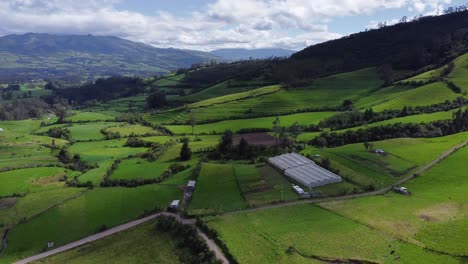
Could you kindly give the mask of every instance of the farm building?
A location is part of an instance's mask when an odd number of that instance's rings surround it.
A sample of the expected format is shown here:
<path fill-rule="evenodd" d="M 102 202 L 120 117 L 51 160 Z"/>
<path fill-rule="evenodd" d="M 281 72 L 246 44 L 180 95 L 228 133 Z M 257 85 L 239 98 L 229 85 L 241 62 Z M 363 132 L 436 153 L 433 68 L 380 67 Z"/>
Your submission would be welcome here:
<path fill-rule="evenodd" d="M 316 164 L 311 160 L 303 156 L 296 153 L 290 153 L 288 154 L 284 154 L 279 156 L 273 157 L 268 160 L 271 165 L 280 170 L 284 173 L 284 175 L 290 178 L 306 187 L 311 188 L 329 184 L 341 182 L 342 180 L 340 176 L 321 167 Z"/>

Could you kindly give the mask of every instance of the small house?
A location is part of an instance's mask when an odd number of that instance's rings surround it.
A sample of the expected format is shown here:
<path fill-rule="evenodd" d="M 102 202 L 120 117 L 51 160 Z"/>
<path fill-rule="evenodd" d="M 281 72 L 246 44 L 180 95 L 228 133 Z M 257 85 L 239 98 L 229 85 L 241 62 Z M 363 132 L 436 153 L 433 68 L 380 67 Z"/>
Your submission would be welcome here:
<path fill-rule="evenodd" d="M 4 129 L 2 128 L 0 128 L 0 132 L 4 132 Z"/>

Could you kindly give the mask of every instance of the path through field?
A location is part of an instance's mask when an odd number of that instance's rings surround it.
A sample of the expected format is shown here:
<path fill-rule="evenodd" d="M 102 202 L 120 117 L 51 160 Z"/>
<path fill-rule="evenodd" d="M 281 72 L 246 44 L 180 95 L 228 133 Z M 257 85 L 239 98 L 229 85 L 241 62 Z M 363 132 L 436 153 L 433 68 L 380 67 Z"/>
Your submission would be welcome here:
<path fill-rule="evenodd" d="M 183 218 L 176 214 L 164 212 L 145 217 L 122 225 L 112 228 L 100 233 L 84 238 L 49 251 L 33 256 L 24 259 L 19 261 L 15 262 L 15 264 L 24 264 L 39 260 L 86 244 L 115 234 L 139 225 L 159 217 L 163 215 L 173 217 L 179 222 L 186 225 L 195 225 L 196 219 L 187 219 Z M 204 239 L 208 246 L 210 250 L 214 252 L 217 258 L 224 264 L 229 264 L 229 262 L 222 252 L 211 239 L 208 238 L 201 230 L 197 228 L 198 234 Z"/>

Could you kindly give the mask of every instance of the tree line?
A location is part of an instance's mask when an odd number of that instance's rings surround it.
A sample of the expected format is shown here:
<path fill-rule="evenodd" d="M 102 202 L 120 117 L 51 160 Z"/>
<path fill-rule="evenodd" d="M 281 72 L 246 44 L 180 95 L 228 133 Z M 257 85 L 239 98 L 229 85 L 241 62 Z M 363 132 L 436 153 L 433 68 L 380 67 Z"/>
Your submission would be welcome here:
<path fill-rule="evenodd" d="M 400 138 L 409 137 L 413 138 L 418 137 L 424 137 L 428 138 L 445 136 L 466 131 L 468 131 L 468 109 L 464 111 L 459 110 L 454 113 L 452 120 L 448 120 L 436 121 L 428 123 L 411 123 L 405 124 L 399 123 L 356 130 L 349 130 L 342 133 L 332 132 L 333 133 L 325 132 L 311 140 L 309 144 L 320 147 L 336 147 L 355 143 L 377 141 L 395 138 Z"/>

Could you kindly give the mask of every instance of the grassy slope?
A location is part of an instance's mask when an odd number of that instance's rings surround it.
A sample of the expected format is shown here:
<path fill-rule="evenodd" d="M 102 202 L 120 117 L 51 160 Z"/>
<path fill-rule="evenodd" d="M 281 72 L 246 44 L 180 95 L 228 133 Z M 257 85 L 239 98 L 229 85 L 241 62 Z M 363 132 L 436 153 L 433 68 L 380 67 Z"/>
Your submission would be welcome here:
<path fill-rule="evenodd" d="M 60 206 L 47 211 L 47 212 L 16 227 L 9 232 L 8 237 L 9 244 L 4 254 L 2 261 L 6 262 L 37 253 L 46 247 L 47 243 L 52 241 L 58 246 L 81 238 L 95 233 L 103 225 L 110 227 L 127 222 L 136 218 L 141 215 L 146 211 L 150 211 L 158 207 L 164 207 L 168 205 L 171 200 L 176 199 L 180 197 L 180 191 L 177 187 L 150 185 L 136 188 L 106 188 L 89 191 L 83 195 Z"/>
<path fill-rule="evenodd" d="M 63 186 L 64 182 L 59 180 L 66 175 L 72 177 L 76 175 L 76 173 L 60 167 L 47 167 L 43 168 L 34 168 L 14 170 L 0 173 L 0 196 L 10 196 L 14 194 L 26 193 L 49 189 L 59 188 Z"/>
<path fill-rule="evenodd" d="M 159 178 L 166 169 L 168 169 L 171 164 L 170 163 L 150 162 L 137 158 L 132 159 L 123 160 L 118 167 L 111 176 L 112 179 L 148 179 Z"/>
<path fill-rule="evenodd" d="M 466 54 L 454 60 L 455 66 L 453 70 L 447 77 L 448 80 L 453 82 L 458 86 L 466 93 L 468 92 L 468 54 Z"/>
<path fill-rule="evenodd" d="M 197 134 L 204 133 L 215 133 L 220 134 L 226 130 L 237 131 L 243 128 L 262 128 L 271 129 L 275 117 L 264 117 L 260 118 L 243 119 L 223 121 L 207 124 L 196 125 L 193 132 Z M 281 116 L 280 115 L 281 126 L 289 127 L 294 124 L 294 122 L 304 125 L 316 124 L 322 120 L 337 113 L 335 112 L 311 112 L 309 113 L 303 113 Z M 188 125 L 169 125 L 165 127 L 176 134 L 191 134 L 192 130 L 192 127 Z"/>
<path fill-rule="evenodd" d="M 154 222 L 150 222 L 142 225 L 92 243 L 84 245 L 66 252 L 43 259 L 33 263 L 53 264 L 51 263 L 86 264 L 104 263 L 112 259 L 112 263 L 126 264 L 127 263 L 152 263 L 171 264 L 180 263 L 177 257 L 175 256 L 177 247 L 176 241 L 166 234 L 158 232 L 153 228 Z"/>
<path fill-rule="evenodd" d="M 208 221 L 209 225 L 217 230 L 233 255 L 242 263 L 321 263 L 295 254 L 287 254 L 286 250 L 292 246 L 305 256 L 315 256 L 345 259 L 365 260 L 384 263 L 457 263 L 458 259 L 425 251 L 417 246 L 401 242 L 385 234 L 333 213 L 312 205 L 298 205 L 262 211 L 222 216 Z M 399 256 L 399 260 L 394 259 Z"/>
<path fill-rule="evenodd" d="M 468 190 L 468 180 L 464 163 L 468 157 L 468 148 L 465 147 L 437 165 L 433 169 L 405 185 L 412 193 L 411 197 L 392 193 L 382 196 L 378 196 L 346 201 L 323 203 L 324 207 L 388 233 L 433 249 L 457 255 L 468 255 L 467 247 L 462 246 L 468 244 L 468 221 L 466 217 L 468 210 L 466 203 L 466 190 Z"/>

